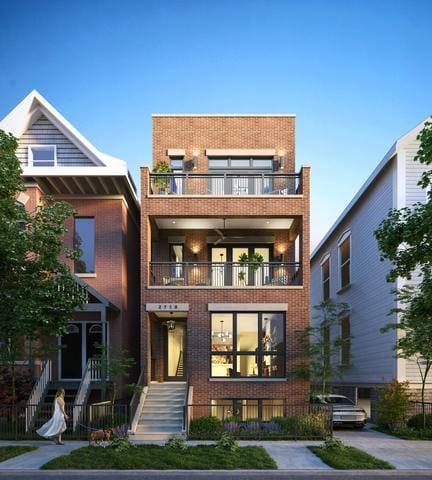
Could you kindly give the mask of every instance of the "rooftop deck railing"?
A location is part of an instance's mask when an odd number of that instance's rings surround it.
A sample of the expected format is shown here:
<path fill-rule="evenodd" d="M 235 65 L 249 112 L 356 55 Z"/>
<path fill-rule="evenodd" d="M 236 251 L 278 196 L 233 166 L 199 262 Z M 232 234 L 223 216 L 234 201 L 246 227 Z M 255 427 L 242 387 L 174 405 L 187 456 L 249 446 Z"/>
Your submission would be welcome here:
<path fill-rule="evenodd" d="M 197 286 L 206 287 L 223 287 L 227 286 L 240 287 L 254 286 L 259 287 L 273 287 L 301 285 L 301 267 L 299 263 L 293 262 L 265 262 L 261 263 L 241 262 L 150 262 L 150 286 L 175 287 Z"/>
<path fill-rule="evenodd" d="M 297 173 L 244 173 L 240 174 L 230 173 L 167 173 L 150 173 L 150 193 L 156 195 L 211 195 L 219 196 L 230 195 L 246 196 L 251 195 L 273 195 L 277 196 L 298 195 L 302 194 L 301 174 Z"/>

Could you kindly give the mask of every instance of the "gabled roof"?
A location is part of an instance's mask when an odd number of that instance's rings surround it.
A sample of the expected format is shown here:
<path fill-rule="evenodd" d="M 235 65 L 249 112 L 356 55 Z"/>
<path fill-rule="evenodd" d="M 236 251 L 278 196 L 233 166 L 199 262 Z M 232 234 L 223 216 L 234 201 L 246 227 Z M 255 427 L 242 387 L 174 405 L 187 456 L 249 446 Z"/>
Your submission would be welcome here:
<path fill-rule="evenodd" d="M 362 197 L 363 195 L 374 182 L 396 153 L 401 149 L 406 146 L 406 144 L 416 139 L 417 136 L 424 126 L 425 122 L 432 118 L 428 117 L 415 127 L 397 140 L 392 146 L 372 173 L 365 182 L 344 210 L 313 251 L 311 255 L 311 261 L 320 250 L 334 232 Z"/>
<path fill-rule="evenodd" d="M 23 134 L 37 119 L 43 115 L 51 122 L 81 151 L 94 163 L 95 167 L 88 167 L 80 172 L 76 167 L 63 166 L 47 167 L 39 167 L 23 166 L 23 176 L 69 176 L 73 175 L 100 176 L 123 177 L 130 194 L 138 206 L 136 188 L 128 170 L 126 162 L 117 158 L 101 152 L 93 145 L 36 90 L 32 90 L 0 123 L 0 129 L 11 133 L 19 139 Z"/>
<path fill-rule="evenodd" d="M 74 273 L 72 273 L 72 275 L 77 284 L 86 289 L 88 293 L 94 297 L 97 301 L 106 307 L 116 312 L 120 312 L 119 311 L 118 307 L 113 304 L 105 297 L 98 291 L 87 283 L 81 278 Z"/>

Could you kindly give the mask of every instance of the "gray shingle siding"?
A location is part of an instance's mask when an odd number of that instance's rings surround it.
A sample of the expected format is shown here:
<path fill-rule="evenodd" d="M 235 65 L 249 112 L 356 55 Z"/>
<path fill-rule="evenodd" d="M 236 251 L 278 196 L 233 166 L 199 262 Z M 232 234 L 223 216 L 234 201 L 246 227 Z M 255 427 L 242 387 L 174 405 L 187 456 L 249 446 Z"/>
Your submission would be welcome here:
<path fill-rule="evenodd" d="M 56 145 L 57 149 L 57 164 L 60 166 L 95 166 L 93 162 L 86 156 L 61 132 L 44 116 L 42 116 L 29 127 L 19 140 L 19 145 L 17 151 L 17 155 L 19 159 L 24 166 L 28 166 L 28 146 L 36 144 L 47 145 Z"/>

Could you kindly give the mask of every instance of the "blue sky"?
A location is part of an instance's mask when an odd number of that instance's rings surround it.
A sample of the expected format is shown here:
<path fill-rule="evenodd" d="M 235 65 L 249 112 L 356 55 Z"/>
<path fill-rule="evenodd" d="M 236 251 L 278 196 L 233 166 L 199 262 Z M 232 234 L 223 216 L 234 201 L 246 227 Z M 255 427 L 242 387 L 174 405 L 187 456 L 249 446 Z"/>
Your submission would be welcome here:
<path fill-rule="evenodd" d="M 0 2 L 0 117 L 4 117 L 31 89 L 36 88 L 79 130 L 102 151 L 126 160 L 137 183 L 139 165 L 151 162 L 151 113 L 297 113 L 297 165 L 308 163 L 312 166 L 312 245 L 316 245 L 397 137 L 408 131 L 432 112 L 432 51 L 430 44 L 431 0 L 399 0 L 262 0 L 140 1 L 41 0 L 36 1 Z"/>

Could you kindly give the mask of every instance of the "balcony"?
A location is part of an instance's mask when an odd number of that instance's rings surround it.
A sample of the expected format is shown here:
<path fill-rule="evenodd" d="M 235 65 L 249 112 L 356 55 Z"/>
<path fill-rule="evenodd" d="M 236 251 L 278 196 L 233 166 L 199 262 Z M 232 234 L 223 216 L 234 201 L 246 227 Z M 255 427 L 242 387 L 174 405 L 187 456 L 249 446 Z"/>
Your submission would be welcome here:
<path fill-rule="evenodd" d="M 210 287 L 214 288 L 225 287 L 233 287 L 237 288 L 246 287 L 278 287 L 297 286 L 301 285 L 301 268 L 299 263 L 295 262 L 286 263 L 276 262 L 265 262 L 261 263 L 239 262 L 150 262 L 150 286 L 167 287 Z"/>
<path fill-rule="evenodd" d="M 277 196 L 302 195 L 302 175 L 299 173 L 244 173 L 240 174 L 230 173 L 167 173 L 150 173 L 150 195 L 165 195 L 182 196 L 186 195 L 203 196 L 237 196 L 266 195 Z"/>

